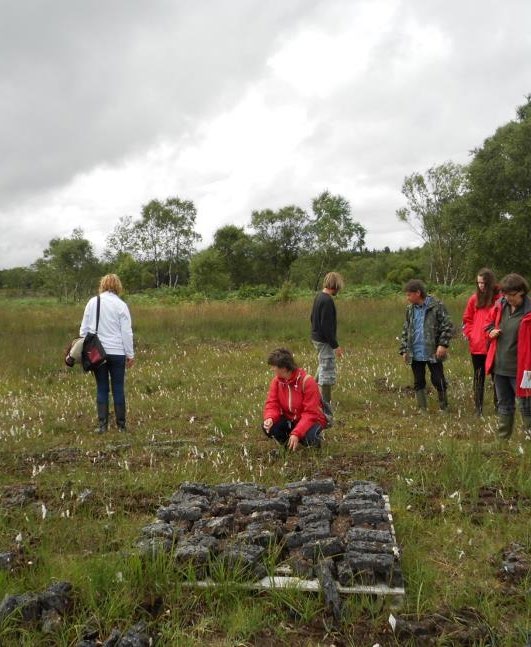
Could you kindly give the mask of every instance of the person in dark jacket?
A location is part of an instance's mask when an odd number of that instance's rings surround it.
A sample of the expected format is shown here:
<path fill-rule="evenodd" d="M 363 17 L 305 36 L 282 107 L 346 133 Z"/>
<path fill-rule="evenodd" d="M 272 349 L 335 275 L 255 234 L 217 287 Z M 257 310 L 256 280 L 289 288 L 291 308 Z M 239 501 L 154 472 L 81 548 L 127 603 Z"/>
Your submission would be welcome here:
<path fill-rule="evenodd" d="M 488 337 L 486 333 L 486 327 L 490 321 L 490 311 L 495 302 L 499 297 L 499 291 L 494 274 L 489 268 L 482 268 L 477 272 L 476 290 L 469 299 L 463 314 L 463 335 L 468 340 L 474 373 L 474 402 L 476 415 L 481 416 L 483 412 L 485 373 L 485 366 L 488 344 Z M 497 401 L 494 388 L 494 403 L 497 410 Z"/>
<path fill-rule="evenodd" d="M 404 289 L 408 303 L 399 351 L 405 362 L 410 364 L 413 372 L 415 393 L 418 407 L 423 410 L 427 409 L 426 381 L 425 372 L 427 366 L 430 372 L 431 382 L 438 392 L 439 406 L 440 410 L 446 410 L 448 406 L 447 393 L 447 385 L 443 368 L 443 362 L 446 358 L 453 330 L 452 322 L 443 303 L 427 293 L 426 286 L 421 280 L 412 279 L 405 285 Z"/>
<path fill-rule="evenodd" d="M 268 358 L 268 363 L 272 368 L 275 376 L 271 382 L 264 407 L 262 429 L 267 436 L 274 439 L 293 452 L 301 445 L 319 447 L 321 443 L 321 432 L 326 427 L 327 423 L 321 404 L 321 396 L 318 386 L 313 377 L 297 366 L 292 353 L 288 349 L 278 348 L 271 352 Z"/>
<path fill-rule="evenodd" d="M 315 297 L 310 318 L 311 322 L 311 338 L 318 355 L 318 369 L 316 377 L 323 399 L 326 403 L 331 404 L 331 397 L 332 387 L 336 381 L 336 357 L 342 357 L 343 351 L 337 339 L 337 319 L 336 310 L 333 298 L 344 286 L 343 278 L 337 272 L 330 272 L 324 278 L 322 291 Z"/>
<path fill-rule="evenodd" d="M 499 285 L 504 296 L 497 301 L 492 310 L 492 322 L 488 327 L 490 342 L 487 355 L 486 366 L 487 373 L 494 373 L 495 386 L 498 399 L 498 419 L 497 436 L 501 439 L 507 439 L 512 435 L 515 415 L 515 400 L 518 398 L 526 437 L 531 437 L 531 300 L 528 294 L 529 286 L 526 280 L 518 274 L 512 273 L 504 277 Z"/>

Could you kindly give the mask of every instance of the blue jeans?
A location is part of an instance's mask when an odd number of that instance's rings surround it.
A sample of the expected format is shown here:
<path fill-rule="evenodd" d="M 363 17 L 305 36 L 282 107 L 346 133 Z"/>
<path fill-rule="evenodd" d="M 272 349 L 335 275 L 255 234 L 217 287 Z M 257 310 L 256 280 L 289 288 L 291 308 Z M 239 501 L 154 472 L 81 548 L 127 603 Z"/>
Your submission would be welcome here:
<path fill-rule="evenodd" d="M 295 426 L 293 422 L 284 418 L 273 425 L 267 435 L 274 438 L 280 445 L 286 445 L 288 441 L 291 432 Z M 317 423 L 308 430 L 308 431 L 304 438 L 299 441 L 304 446 L 320 446 L 320 435 L 323 428 Z"/>
<path fill-rule="evenodd" d="M 109 378 L 112 390 L 114 405 L 125 405 L 125 393 L 124 388 L 126 359 L 125 355 L 107 355 L 107 360 L 94 371 L 97 388 L 97 402 L 101 404 L 108 404 L 109 400 Z"/>
<path fill-rule="evenodd" d="M 495 374 L 494 378 L 496 393 L 498 400 L 498 412 L 502 415 L 513 415 L 515 411 L 516 393 L 516 378 L 512 377 Z M 531 398 L 518 398 L 521 412 L 525 416 L 531 416 Z"/>

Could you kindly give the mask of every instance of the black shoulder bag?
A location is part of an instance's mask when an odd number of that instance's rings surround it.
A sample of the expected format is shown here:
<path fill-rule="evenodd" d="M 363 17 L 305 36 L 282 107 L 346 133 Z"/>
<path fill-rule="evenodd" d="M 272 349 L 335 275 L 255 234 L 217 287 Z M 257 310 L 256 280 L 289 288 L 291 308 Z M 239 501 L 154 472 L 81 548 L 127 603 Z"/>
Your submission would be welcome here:
<path fill-rule="evenodd" d="M 96 326 L 96 333 L 88 333 L 84 339 L 82 354 L 82 363 L 84 371 L 93 371 L 106 361 L 106 353 L 97 334 L 99 324 L 100 310 L 100 297 L 98 294 L 97 301 Z"/>

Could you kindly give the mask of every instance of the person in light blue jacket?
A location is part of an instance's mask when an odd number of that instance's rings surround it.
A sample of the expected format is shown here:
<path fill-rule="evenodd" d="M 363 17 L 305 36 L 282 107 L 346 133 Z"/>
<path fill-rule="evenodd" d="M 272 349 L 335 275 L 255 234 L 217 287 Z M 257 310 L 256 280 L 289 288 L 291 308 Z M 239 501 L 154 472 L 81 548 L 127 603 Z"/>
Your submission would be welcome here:
<path fill-rule="evenodd" d="M 84 337 L 89 333 L 97 333 L 107 355 L 107 360 L 94 371 L 97 386 L 96 395 L 98 422 L 97 433 L 103 433 L 108 430 L 109 408 L 109 381 L 112 391 L 116 423 L 119 431 L 126 431 L 125 369 L 132 367 L 134 360 L 133 336 L 131 318 L 128 307 L 119 296 L 123 289 L 119 277 L 115 274 L 108 274 L 101 279 L 99 286 L 100 310 L 99 321 L 97 325 L 97 297 L 92 297 L 86 305 L 80 328 L 80 336 Z"/>

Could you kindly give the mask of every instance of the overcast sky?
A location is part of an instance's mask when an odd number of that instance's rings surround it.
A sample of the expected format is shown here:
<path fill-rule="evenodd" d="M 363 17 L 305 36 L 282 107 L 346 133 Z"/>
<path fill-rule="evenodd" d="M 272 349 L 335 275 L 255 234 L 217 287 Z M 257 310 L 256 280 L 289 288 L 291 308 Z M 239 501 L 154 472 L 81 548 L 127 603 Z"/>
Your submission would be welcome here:
<path fill-rule="evenodd" d="M 312 198 L 327 189 L 349 199 L 354 219 L 366 228 L 369 248 L 398 247 L 418 244 L 407 227 L 396 219 L 395 210 L 403 205 L 400 190 L 404 176 L 450 160 L 467 163 L 470 151 L 515 115 L 515 109 L 531 91 L 531 0 L 26 0 L 0 0 L 0 268 L 27 265 L 39 258 L 51 237 L 67 237 L 80 226 L 99 254 L 120 216 L 139 217 L 143 203 L 172 196 L 193 200 L 198 210 L 197 227 L 207 245 L 216 229 L 226 224 L 249 225 L 252 210 L 295 204 L 309 210 Z"/>

